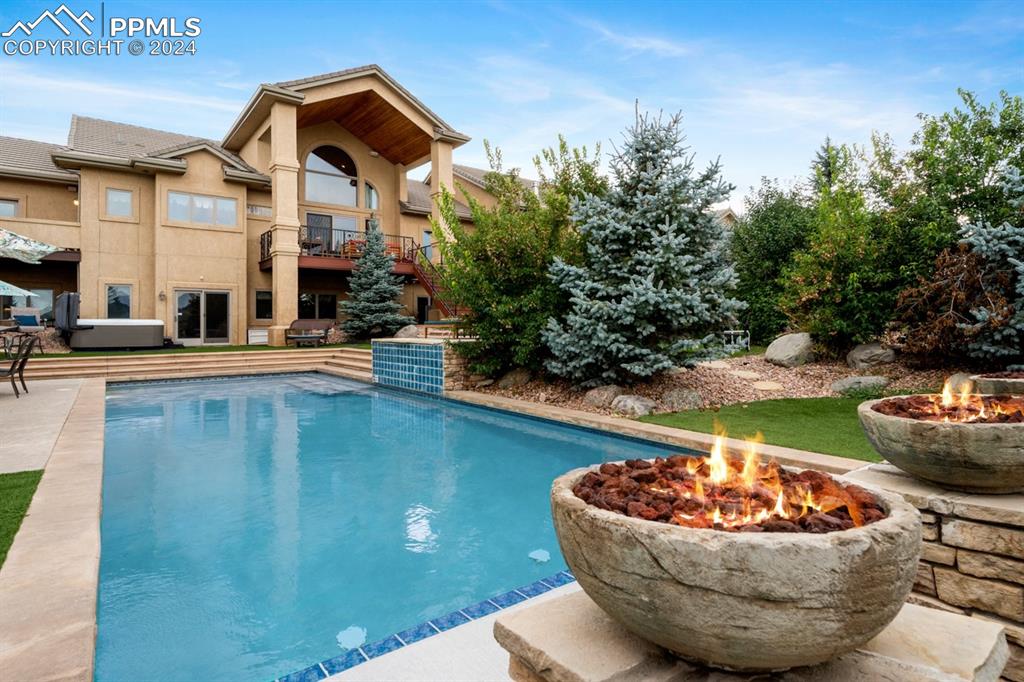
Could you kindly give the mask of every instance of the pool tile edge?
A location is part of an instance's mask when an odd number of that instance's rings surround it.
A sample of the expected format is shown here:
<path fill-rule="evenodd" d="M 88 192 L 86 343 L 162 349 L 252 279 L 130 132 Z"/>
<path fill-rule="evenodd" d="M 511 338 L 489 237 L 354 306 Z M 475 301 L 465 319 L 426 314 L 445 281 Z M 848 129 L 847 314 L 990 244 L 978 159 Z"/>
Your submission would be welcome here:
<path fill-rule="evenodd" d="M 298 682 L 308 679 L 325 679 L 321 678 L 304 677 L 303 674 L 319 666 L 329 677 L 367 662 L 373 659 L 402 649 L 418 642 L 493 615 L 510 607 L 518 605 L 558 587 L 574 583 L 575 578 L 570 570 L 564 570 L 531 583 L 423 622 L 346 652 L 303 669 L 277 678 L 276 682 Z M 433 631 L 406 642 L 400 635 L 413 632 L 424 633 L 428 628 Z M 467 613 L 467 609 L 472 609 L 490 603 L 494 609 L 483 608 Z M 548 589 L 538 589 L 537 585 L 542 585 Z M 522 590 L 534 593 L 527 596 Z M 500 598 L 510 596 L 508 601 Z M 512 595 L 519 597 L 513 600 Z M 369 653 L 364 650 L 371 649 Z"/>

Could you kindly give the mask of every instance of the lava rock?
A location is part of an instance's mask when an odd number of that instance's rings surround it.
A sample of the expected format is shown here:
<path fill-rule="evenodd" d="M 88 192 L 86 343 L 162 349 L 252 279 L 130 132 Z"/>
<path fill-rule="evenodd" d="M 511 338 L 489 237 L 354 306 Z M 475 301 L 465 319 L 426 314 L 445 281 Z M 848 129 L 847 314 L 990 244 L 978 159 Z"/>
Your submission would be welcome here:
<path fill-rule="evenodd" d="M 885 364 L 890 364 L 896 361 L 896 356 L 895 351 L 890 348 L 886 348 L 878 343 L 872 343 L 868 344 L 861 344 L 857 346 L 848 353 L 846 359 L 848 366 L 854 369 L 865 369 Z"/>
<path fill-rule="evenodd" d="M 418 326 L 414 324 L 410 324 L 402 327 L 395 333 L 393 338 L 416 338 L 420 336 L 420 334 Z"/>
<path fill-rule="evenodd" d="M 637 395 L 620 395 L 613 400 L 611 404 L 612 409 L 620 413 L 635 417 L 648 415 L 658 406 L 653 400 Z"/>
<path fill-rule="evenodd" d="M 795 333 L 784 335 L 777 338 L 766 348 L 765 357 L 766 361 L 779 366 L 790 368 L 804 365 L 814 360 L 813 343 L 811 337 L 808 333 Z"/>
<path fill-rule="evenodd" d="M 604 408 L 609 407 L 616 398 L 625 393 L 623 388 L 613 384 L 598 387 L 588 390 L 584 396 L 583 401 L 587 405 L 600 408 Z"/>
<path fill-rule="evenodd" d="M 513 388 L 522 386 L 528 383 L 532 379 L 532 374 L 528 369 L 522 368 L 517 368 L 508 372 L 499 379 L 497 383 L 498 388 L 503 389 Z"/>
<path fill-rule="evenodd" d="M 691 389 L 681 388 L 676 388 L 665 392 L 661 398 L 661 402 L 664 407 L 671 411 L 677 411 L 692 410 L 700 408 L 703 404 L 703 400 L 701 396 L 698 392 Z"/>
<path fill-rule="evenodd" d="M 880 376 L 854 376 L 841 379 L 836 381 L 831 384 L 831 390 L 841 394 L 857 390 L 866 390 L 881 389 L 888 385 L 889 381 L 886 377 Z"/>

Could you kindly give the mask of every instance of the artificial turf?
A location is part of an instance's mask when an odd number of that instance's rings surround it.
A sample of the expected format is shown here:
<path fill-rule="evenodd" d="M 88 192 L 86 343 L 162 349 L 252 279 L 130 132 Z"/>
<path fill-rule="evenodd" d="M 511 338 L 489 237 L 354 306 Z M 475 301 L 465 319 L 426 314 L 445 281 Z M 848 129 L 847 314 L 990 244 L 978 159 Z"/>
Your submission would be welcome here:
<path fill-rule="evenodd" d="M 765 400 L 724 406 L 717 410 L 698 410 L 645 416 L 641 421 L 689 430 L 710 433 L 714 432 L 716 420 L 722 425 L 731 437 L 742 438 L 762 433 L 766 443 L 821 453 L 875 462 L 881 460 L 863 434 L 857 414 L 857 407 L 864 399 L 859 397 L 826 397 L 818 398 Z"/>
<path fill-rule="evenodd" d="M 4 474 L 0 474 L 0 567 L 4 563 L 7 553 L 20 526 L 43 472 L 39 470 Z"/>

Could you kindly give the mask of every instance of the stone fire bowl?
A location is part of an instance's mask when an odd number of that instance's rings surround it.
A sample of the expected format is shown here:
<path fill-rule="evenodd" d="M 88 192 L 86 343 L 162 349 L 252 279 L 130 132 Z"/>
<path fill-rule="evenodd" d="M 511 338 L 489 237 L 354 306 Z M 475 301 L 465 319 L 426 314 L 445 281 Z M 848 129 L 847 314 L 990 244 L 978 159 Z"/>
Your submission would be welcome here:
<path fill-rule="evenodd" d="M 889 514 L 884 520 L 858 528 L 823 534 L 789 533 L 741 533 L 689 528 L 628 517 L 592 506 L 573 495 L 572 487 L 592 468 L 574 470 L 555 480 L 552 490 L 552 513 L 561 549 L 583 590 L 608 614 L 637 635 L 691 660 L 733 670 L 770 671 L 819 663 L 860 646 L 880 632 L 895 617 L 912 588 L 921 544 L 921 526 L 918 511 L 895 495 L 877 492 Z"/>
<path fill-rule="evenodd" d="M 881 414 L 871 409 L 879 400 L 863 402 L 858 409 L 860 421 L 868 439 L 879 454 L 895 466 L 911 474 L 950 489 L 976 493 L 1003 494 L 1024 491 L 1024 424 L 984 424 L 931 422 Z"/>
<path fill-rule="evenodd" d="M 996 377 L 980 375 L 971 376 L 971 379 L 974 383 L 976 392 L 981 394 L 990 395 L 1024 395 L 1024 379 L 1020 378 Z"/>

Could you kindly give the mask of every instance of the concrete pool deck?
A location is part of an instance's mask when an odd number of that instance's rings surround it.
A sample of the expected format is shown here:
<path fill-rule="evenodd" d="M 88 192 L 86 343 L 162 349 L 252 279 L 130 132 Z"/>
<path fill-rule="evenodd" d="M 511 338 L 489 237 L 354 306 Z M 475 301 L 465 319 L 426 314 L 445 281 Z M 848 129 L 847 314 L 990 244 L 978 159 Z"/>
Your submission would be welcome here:
<path fill-rule="evenodd" d="M 0 439 L 0 472 L 45 468 L 44 475 L 0 573 L 0 670 L 11 679 L 92 681 L 96 630 L 96 601 L 98 586 L 106 381 L 102 378 L 31 381 L 29 394 L 19 399 L 0 393 L 0 400 L 11 427 Z M 484 617 L 372 660 L 331 678 L 341 680 L 507 680 L 508 657 L 492 637 L 493 618 Z M 688 448 L 707 450 L 711 443 L 711 435 L 466 391 L 446 393 L 446 399 Z M 785 464 L 804 465 L 840 474 L 864 466 L 865 462 L 765 445 L 762 452 Z M 579 589 L 571 584 L 528 600 L 524 605 Z M 321 372 L 361 380 L 334 367 Z"/>
<path fill-rule="evenodd" d="M 0 666 L 5 680 L 92 680 L 96 627 L 96 608 L 100 546 L 100 521 L 105 415 L 105 379 L 82 380 L 64 420 L 62 410 L 54 409 L 49 416 L 61 423 L 46 461 L 44 474 L 0 572 Z M 30 387 L 46 395 L 45 382 L 36 382 Z"/>
<path fill-rule="evenodd" d="M 53 380 L 31 380 L 27 382 L 29 392 L 22 391 L 20 398 L 16 398 L 7 381 L 0 385 L 0 411 L 4 416 L 4 424 L 0 434 L 0 474 L 43 469 L 49 459 L 55 444 L 83 384 L 83 379 L 57 379 Z"/>

